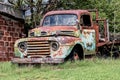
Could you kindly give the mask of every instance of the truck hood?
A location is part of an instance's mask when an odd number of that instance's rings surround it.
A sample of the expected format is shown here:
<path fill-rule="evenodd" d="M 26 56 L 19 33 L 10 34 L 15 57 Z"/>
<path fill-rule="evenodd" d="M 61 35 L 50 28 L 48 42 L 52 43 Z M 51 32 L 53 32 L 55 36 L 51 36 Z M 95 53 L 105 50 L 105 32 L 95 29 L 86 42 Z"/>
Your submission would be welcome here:
<path fill-rule="evenodd" d="M 33 29 L 29 31 L 29 37 L 33 37 L 42 36 L 60 36 L 58 35 L 65 36 L 79 36 L 77 35 L 78 33 L 78 29 L 74 26 L 48 26 L 50 27 L 43 26 L 45 27 L 41 27 Z"/>

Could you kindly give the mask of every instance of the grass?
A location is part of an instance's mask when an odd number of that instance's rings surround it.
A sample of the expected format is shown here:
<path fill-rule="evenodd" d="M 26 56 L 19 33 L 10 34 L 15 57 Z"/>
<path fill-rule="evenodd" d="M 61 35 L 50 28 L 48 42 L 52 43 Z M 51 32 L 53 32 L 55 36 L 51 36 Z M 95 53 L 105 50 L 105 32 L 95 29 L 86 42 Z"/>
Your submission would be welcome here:
<path fill-rule="evenodd" d="M 120 80 L 120 76 L 119 78 L 120 72 L 120 60 L 118 59 L 119 60 L 105 59 L 107 60 L 101 59 L 94 59 L 90 60 L 78 61 L 73 63 L 69 62 L 55 66 L 51 65 L 46 65 L 48 64 L 41 65 L 41 67 L 35 67 L 31 66 L 23 67 L 19 67 L 15 65 L 13 65 L 9 62 L 1 62 L 0 65 L 0 80 Z"/>

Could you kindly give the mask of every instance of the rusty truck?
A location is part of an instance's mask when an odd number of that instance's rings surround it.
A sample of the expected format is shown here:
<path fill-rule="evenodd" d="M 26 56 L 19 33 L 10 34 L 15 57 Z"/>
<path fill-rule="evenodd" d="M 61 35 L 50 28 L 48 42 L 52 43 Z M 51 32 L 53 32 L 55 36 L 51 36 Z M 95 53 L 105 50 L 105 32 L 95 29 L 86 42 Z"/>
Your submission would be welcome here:
<path fill-rule="evenodd" d="M 109 31 L 108 22 L 106 19 L 99 19 L 97 10 L 60 10 L 56 11 L 51 11 L 45 14 L 42 20 L 41 21 L 40 26 L 37 27 L 29 31 L 28 36 L 27 38 L 23 38 L 19 39 L 15 42 L 14 48 L 14 52 L 15 56 L 12 60 L 13 63 L 63 63 L 64 61 L 71 60 L 81 60 L 86 58 L 89 56 L 104 56 L 102 57 L 112 56 L 119 57 L 120 51 L 120 39 L 116 39 L 110 40 L 110 35 Z M 96 16 L 94 20 L 93 19 L 91 13 L 94 12 L 95 12 Z"/>

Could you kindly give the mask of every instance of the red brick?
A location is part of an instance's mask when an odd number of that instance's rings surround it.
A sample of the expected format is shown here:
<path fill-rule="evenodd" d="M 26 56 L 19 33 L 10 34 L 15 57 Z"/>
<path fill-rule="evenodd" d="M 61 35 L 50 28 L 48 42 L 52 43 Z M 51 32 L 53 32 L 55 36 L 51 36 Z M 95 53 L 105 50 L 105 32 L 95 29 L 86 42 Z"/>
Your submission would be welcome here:
<path fill-rule="evenodd" d="M 10 54 L 11 49 L 9 46 L 7 49 L 7 50 Z"/>
<path fill-rule="evenodd" d="M 14 37 L 14 32 L 10 32 L 10 36 Z"/>
<path fill-rule="evenodd" d="M 20 28 L 16 28 L 16 32 L 20 32 L 22 30 Z"/>
<path fill-rule="evenodd" d="M 11 41 L 9 42 L 13 42 L 13 37 L 11 37 Z"/>
<path fill-rule="evenodd" d="M 4 37 L 0 36 L 0 40 L 3 40 L 3 38 Z"/>
<path fill-rule="evenodd" d="M 9 26 L 13 26 L 13 22 L 11 21 L 9 21 Z"/>
<path fill-rule="evenodd" d="M 7 28 L 8 27 L 4 26 L 4 30 L 7 30 Z"/>
<path fill-rule="evenodd" d="M 20 38 L 18 37 L 14 38 L 17 40 Z"/>
<path fill-rule="evenodd" d="M 0 40 L 3 40 L 3 35 L 0 34 Z"/>
<path fill-rule="evenodd" d="M 9 46 L 9 42 L 4 42 L 4 46 L 6 47 Z"/>
<path fill-rule="evenodd" d="M 11 50 L 10 55 L 13 55 L 14 52 L 12 51 Z"/>
<path fill-rule="evenodd" d="M 25 35 L 23 33 L 22 35 L 22 31 L 20 35 L 19 33 L 19 38 L 21 38 Z"/>
<path fill-rule="evenodd" d="M 8 29 L 7 28 L 6 26 L 0 26 L 1 27 L 1 31 L 2 29 L 3 31 Z"/>
<path fill-rule="evenodd" d="M 19 22 L 19 27 L 22 27 L 24 25 L 20 23 Z"/>
<path fill-rule="evenodd" d="M 10 43 L 10 46 L 14 46 L 14 43 Z"/>
<path fill-rule="evenodd" d="M 5 21 L 4 17 L 2 16 L 1 15 L 0 20 L 4 20 Z"/>
<path fill-rule="evenodd" d="M 0 25 L 4 25 L 4 21 L 2 20 L 0 20 Z"/>
<path fill-rule="evenodd" d="M 13 33 L 15 30 L 15 28 L 12 28 Z"/>
<path fill-rule="evenodd" d="M 1 51 L 3 51 L 3 47 L 1 45 L 0 50 Z"/>
<path fill-rule="evenodd" d="M 14 38 L 13 42 L 14 40 L 14 43 L 17 39 L 18 41 L 18 38 Z"/>
<path fill-rule="evenodd" d="M 11 50 L 14 51 L 14 50 L 13 46 Z"/>
<path fill-rule="evenodd" d="M 14 26 L 18 26 L 20 24 L 18 22 L 14 22 Z"/>
<path fill-rule="evenodd" d="M 19 32 L 21 32 L 21 29 L 19 28 L 16 30 Z"/>
<path fill-rule="evenodd" d="M 5 25 L 8 25 L 9 24 L 8 21 L 5 21 Z"/>
<path fill-rule="evenodd" d="M 11 52 L 10 51 L 9 56 L 10 59 L 13 58 L 13 52 Z"/>
<path fill-rule="evenodd" d="M 16 38 L 13 38 L 14 43 L 16 40 Z"/>
<path fill-rule="evenodd" d="M 3 51 L 6 51 L 6 47 L 3 47 Z"/>
<path fill-rule="evenodd" d="M 2 15 L 0 15 L 0 18 L 2 18 Z"/>
<path fill-rule="evenodd" d="M 8 39 L 5 37 L 3 37 L 3 40 L 6 41 Z"/>
<path fill-rule="evenodd" d="M 17 33 L 15 33 L 15 37 L 18 37 L 20 35 Z"/>
<path fill-rule="evenodd" d="M 11 41 L 13 39 L 10 37 L 8 37 L 8 41 Z"/>
<path fill-rule="evenodd" d="M 7 32 L 5 32 L 5 36 L 9 36 L 9 33 Z"/>
<path fill-rule="evenodd" d="M 7 31 L 11 31 L 11 27 L 9 27 L 8 26 Z"/>
<path fill-rule="evenodd" d="M 3 36 L 4 35 L 4 31 L 0 30 L 0 36 Z"/>
<path fill-rule="evenodd" d="M 4 46 L 4 41 L 0 41 L 0 46 Z"/>

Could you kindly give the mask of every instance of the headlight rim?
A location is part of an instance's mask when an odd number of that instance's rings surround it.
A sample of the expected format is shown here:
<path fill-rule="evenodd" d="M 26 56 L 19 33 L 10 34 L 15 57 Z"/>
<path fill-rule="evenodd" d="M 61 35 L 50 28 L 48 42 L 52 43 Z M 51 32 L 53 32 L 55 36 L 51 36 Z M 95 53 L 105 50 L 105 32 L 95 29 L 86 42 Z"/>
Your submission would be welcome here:
<path fill-rule="evenodd" d="M 51 47 L 52 51 L 57 51 L 58 50 L 60 46 L 58 42 L 57 41 L 53 41 L 52 43 L 51 41 Z M 52 46 L 55 45 L 53 46 L 57 45 L 56 49 Z"/>
<path fill-rule="evenodd" d="M 27 49 L 27 42 L 25 41 L 23 42 L 18 43 L 18 48 L 21 52 L 25 52 Z M 24 43 L 24 49 L 20 47 L 22 44 L 22 47 Z"/>

